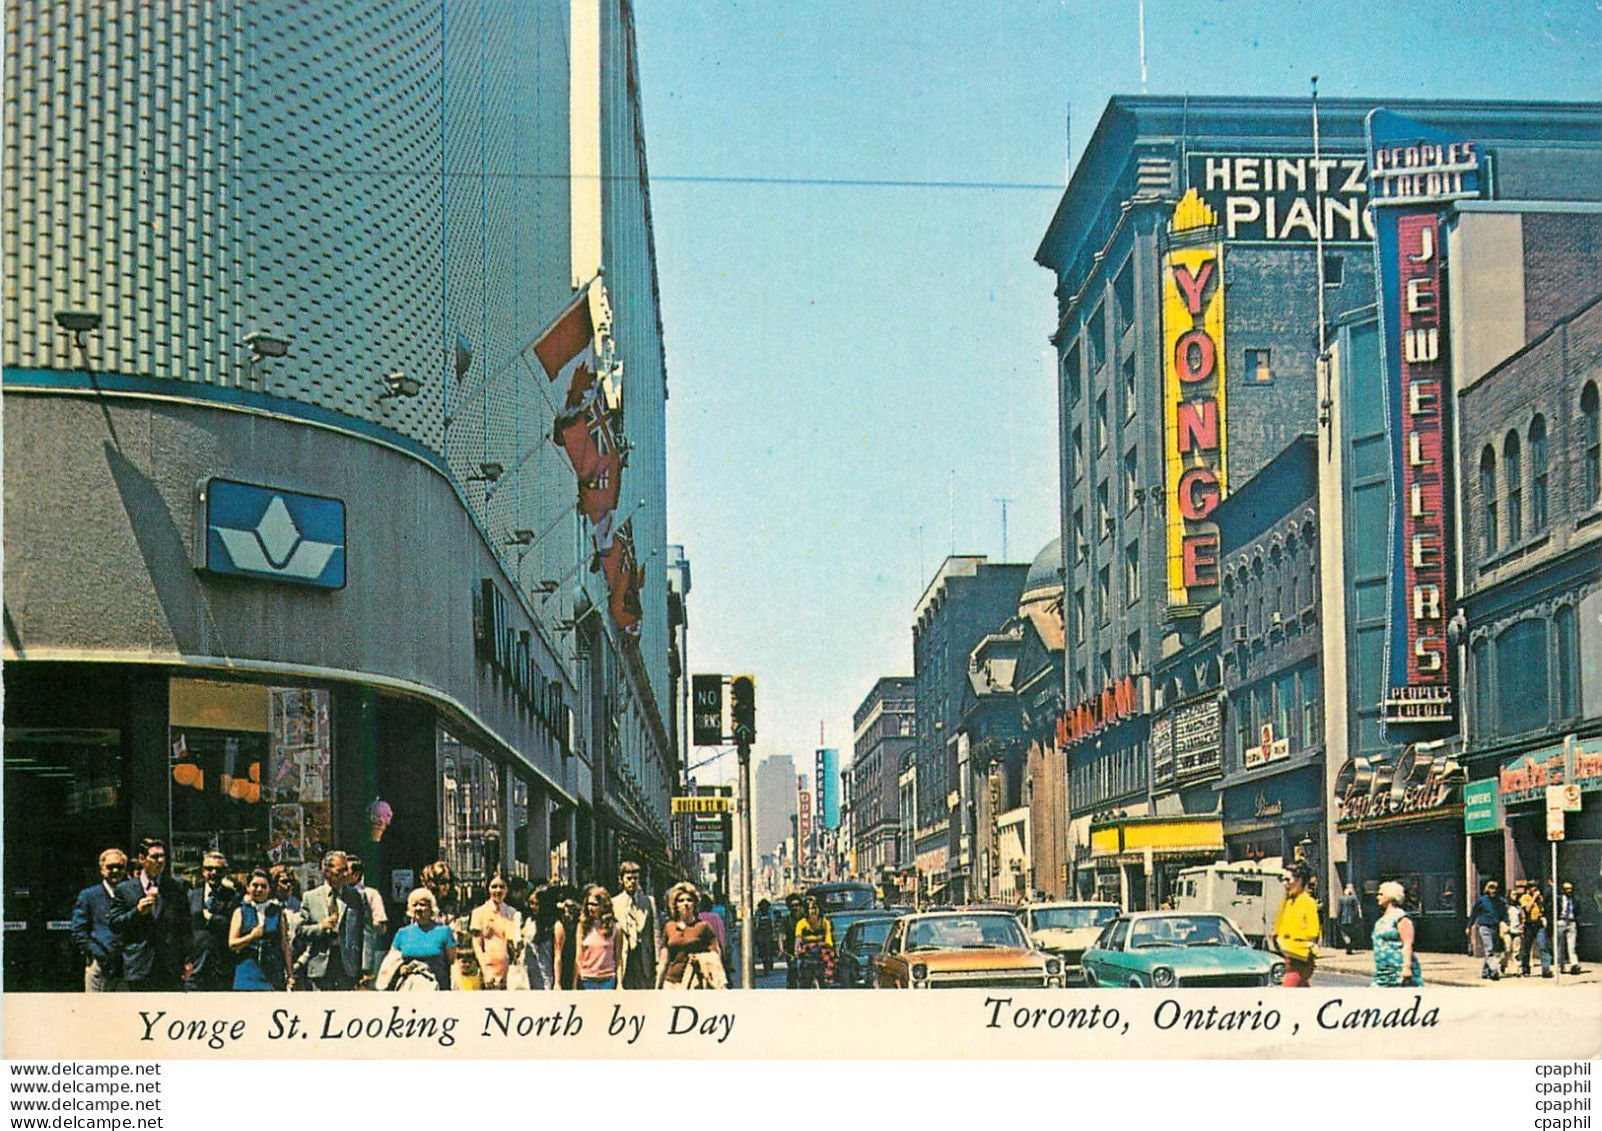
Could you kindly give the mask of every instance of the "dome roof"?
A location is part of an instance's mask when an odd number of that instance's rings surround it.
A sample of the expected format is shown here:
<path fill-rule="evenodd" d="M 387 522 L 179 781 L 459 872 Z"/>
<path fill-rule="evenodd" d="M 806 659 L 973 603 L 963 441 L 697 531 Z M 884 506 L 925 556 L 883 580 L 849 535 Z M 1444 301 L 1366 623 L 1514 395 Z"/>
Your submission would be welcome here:
<path fill-rule="evenodd" d="M 1035 558 L 1028 572 L 1020 599 L 1021 605 L 1043 597 L 1060 594 L 1064 587 L 1063 576 L 1062 541 L 1060 535 L 1048 543 Z"/>

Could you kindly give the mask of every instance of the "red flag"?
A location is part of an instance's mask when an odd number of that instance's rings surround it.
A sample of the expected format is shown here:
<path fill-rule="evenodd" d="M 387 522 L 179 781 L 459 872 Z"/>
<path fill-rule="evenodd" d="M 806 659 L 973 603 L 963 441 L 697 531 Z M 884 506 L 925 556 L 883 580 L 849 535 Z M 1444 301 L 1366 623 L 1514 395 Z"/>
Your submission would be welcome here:
<path fill-rule="evenodd" d="M 594 525 L 615 510 L 619 501 L 622 456 L 612 431 L 610 415 L 600 411 L 598 401 L 586 419 L 587 452 L 593 457 L 588 467 L 574 466 L 579 478 L 578 506 Z"/>
<path fill-rule="evenodd" d="M 639 594 L 644 582 L 644 570 L 642 566 L 624 571 L 619 583 L 612 591 L 610 607 L 614 621 L 627 639 L 637 640 L 640 633 L 640 623 L 643 617 L 643 609 Z"/>
<path fill-rule="evenodd" d="M 586 287 L 553 321 L 534 343 L 532 348 L 551 382 L 555 382 L 565 374 L 571 383 L 575 363 L 594 356 L 594 328 L 590 313 L 588 288 Z M 592 360 L 590 367 L 592 372 L 595 367 Z"/>

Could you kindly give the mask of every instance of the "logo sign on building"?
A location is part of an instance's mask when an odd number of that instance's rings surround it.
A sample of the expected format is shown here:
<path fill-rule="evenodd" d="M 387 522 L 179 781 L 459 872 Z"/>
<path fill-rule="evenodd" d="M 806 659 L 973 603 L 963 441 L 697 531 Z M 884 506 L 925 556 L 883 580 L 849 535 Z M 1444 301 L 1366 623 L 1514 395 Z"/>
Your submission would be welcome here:
<path fill-rule="evenodd" d="M 723 678 L 721 674 L 697 674 L 692 676 L 692 744 L 699 746 L 714 746 L 724 742 L 723 706 Z"/>
<path fill-rule="evenodd" d="M 1127 676 L 1122 680 L 1106 688 L 1098 695 L 1094 696 L 1059 716 L 1056 727 L 1056 738 L 1059 746 L 1066 745 L 1105 729 L 1133 715 L 1138 708 L 1136 687 L 1132 678 Z"/>
<path fill-rule="evenodd" d="M 1198 190 L 1201 200 L 1221 217 L 1223 236 L 1228 242 L 1263 242 L 1281 244 L 1356 243 L 1372 240 L 1374 231 L 1368 212 L 1367 168 L 1362 154 L 1325 153 L 1316 158 L 1310 154 L 1191 154 L 1188 163 L 1188 183 Z"/>
<path fill-rule="evenodd" d="M 345 505 L 341 500 L 213 478 L 204 487 L 205 559 L 202 568 L 208 573 L 305 585 L 325 589 L 342 589 L 346 582 L 346 536 Z"/>
<path fill-rule="evenodd" d="M 1462 767 L 1451 754 L 1413 744 L 1394 760 L 1374 761 L 1360 756 L 1349 758 L 1337 774 L 1334 791 L 1337 830 L 1344 832 L 1451 816 L 1461 803 Z"/>
<path fill-rule="evenodd" d="M 806 786 L 805 776 L 797 775 L 798 791 L 798 856 L 804 861 L 809 855 L 808 849 L 812 833 L 812 798 L 810 790 Z"/>
<path fill-rule="evenodd" d="M 493 578 L 482 578 L 474 597 L 475 645 L 478 657 L 496 673 L 524 711 L 532 715 L 540 725 L 560 746 L 565 754 L 570 753 L 573 712 L 566 704 L 564 685 L 558 680 L 546 678 L 535 663 L 532 631 L 513 627 L 508 601 Z"/>
<path fill-rule="evenodd" d="M 1551 746 L 1516 755 L 1501 766 L 1499 772 L 1499 791 L 1506 804 L 1517 804 L 1543 799 L 1549 786 L 1562 785 L 1569 780 L 1568 773 L 1567 744 Z"/>
<path fill-rule="evenodd" d="M 1478 192 L 1476 147 L 1384 110 L 1375 110 L 1367 119 L 1369 176 L 1375 215 L 1375 240 L 1383 362 L 1385 367 L 1393 497 L 1387 683 L 1380 714 L 1388 728 L 1401 728 L 1401 737 L 1450 727 L 1454 719 L 1451 660 L 1445 632 L 1453 606 L 1449 585 L 1450 476 L 1448 407 L 1450 387 L 1441 278 L 1443 246 L 1440 209 L 1449 201 Z"/>
<path fill-rule="evenodd" d="M 1486 779 L 1464 785 L 1464 832 L 1469 835 L 1496 831 L 1499 827 L 1497 807 L 1498 779 Z"/>
<path fill-rule="evenodd" d="M 1170 226 L 1163 285 L 1164 391 L 1168 586 L 1172 606 L 1207 606 L 1215 601 L 1219 579 L 1219 534 L 1212 515 L 1226 491 L 1225 385 L 1222 250 L 1217 217 L 1192 188 L 1177 204 Z"/>
<path fill-rule="evenodd" d="M 1571 735 L 1567 739 L 1565 744 L 1568 756 L 1569 774 L 1567 780 L 1586 792 L 1602 789 L 1602 738 L 1580 739 Z"/>
<path fill-rule="evenodd" d="M 1242 753 L 1245 767 L 1249 769 L 1277 760 L 1288 757 L 1289 751 L 1288 739 L 1284 738 L 1275 739 L 1272 723 L 1264 723 L 1260 733 L 1260 743 L 1256 746 L 1248 748 Z"/>

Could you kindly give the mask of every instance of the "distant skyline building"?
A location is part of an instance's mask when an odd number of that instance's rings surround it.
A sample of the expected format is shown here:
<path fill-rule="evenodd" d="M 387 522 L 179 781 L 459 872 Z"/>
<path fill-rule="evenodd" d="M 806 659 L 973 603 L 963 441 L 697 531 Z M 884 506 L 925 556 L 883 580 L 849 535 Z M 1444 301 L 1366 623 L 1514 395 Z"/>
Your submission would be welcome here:
<path fill-rule="evenodd" d="M 765 757 L 755 766 L 753 785 L 753 834 L 754 850 L 757 854 L 774 853 L 777 847 L 794 835 L 793 821 L 797 814 L 797 773 L 793 756 L 786 754 Z"/>

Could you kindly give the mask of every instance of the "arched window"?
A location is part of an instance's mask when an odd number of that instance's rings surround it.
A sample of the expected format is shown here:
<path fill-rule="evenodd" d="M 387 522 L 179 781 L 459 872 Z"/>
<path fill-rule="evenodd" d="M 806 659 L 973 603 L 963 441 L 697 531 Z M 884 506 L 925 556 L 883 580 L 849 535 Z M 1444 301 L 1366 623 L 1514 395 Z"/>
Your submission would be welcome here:
<path fill-rule="evenodd" d="M 1522 539 L 1522 524 L 1523 510 L 1521 443 L 1517 431 L 1510 431 L 1504 440 L 1504 467 L 1503 472 L 1507 485 L 1507 526 L 1509 545 L 1517 545 Z"/>
<path fill-rule="evenodd" d="M 1599 417 L 1602 407 L 1599 403 L 1598 385 L 1588 381 L 1582 392 L 1580 404 L 1582 419 L 1582 448 L 1584 455 L 1584 469 L 1582 509 L 1588 508 L 1602 496 L 1602 421 Z"/>
<path fill-rule="evenodd" d="M 1481 538 L 1482 556 L 1489 557 L 1496 552 L 1498 545 L 1496 471 L 1496 456 L 1492 446 L 1487 445 L 1483 450 L 1480 462 L 1480 491 L 1483 509 Z"/>
<path fill-rule="evenodd" d="M 1528 436 L 1532 469 L 1531 494 L 1531 516 L 1532 534 L 1544 530 L 1548 520 L 1547 502 L 1548 480 L 1548 460 L 1546 427 L 1543 416 L 1537 414 L 1530 425 Z"/>

